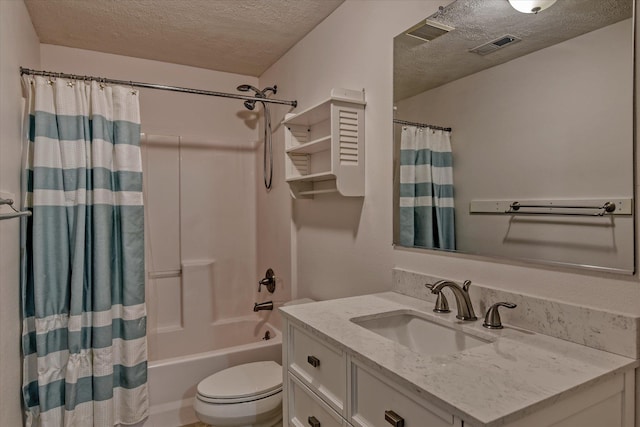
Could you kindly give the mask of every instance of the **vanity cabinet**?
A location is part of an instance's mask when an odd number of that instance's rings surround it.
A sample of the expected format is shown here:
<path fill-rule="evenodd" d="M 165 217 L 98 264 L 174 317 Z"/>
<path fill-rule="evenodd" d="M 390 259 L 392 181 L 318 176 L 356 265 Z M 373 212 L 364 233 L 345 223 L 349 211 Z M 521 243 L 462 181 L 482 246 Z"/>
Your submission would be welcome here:
<path fill-rule="evenodd" d="M 284 410 L 284 425 L 300 427 L 305 426 L 316 427 L 339 426 L 368 427 L 462 427 L 461 420 L 416 396 L 370 370 L 341 350 L 307 331 L 289 322 L 285 322 L 285 334 L 283 342 L 284 386 L 283 406 Z"/>
<path fill-rule="evenodd" d="M 290 187 L 293 198 L 312 198 L 317 194 L 336 192 L 344 196 L 358 197 L 364 195 L 364 151 L 364 109 L 366 104 L 363 91 L 340 89 L 333 89 L 330 98 L 297 114 L 287 114 L 283 122 L 285 130 L 285 178 Z"/>
<path fill-rule="evenodd" d="M 284 369 L 283 388 L 283 426 L 308 427 L 473 427 L 474 425 L 433 404 L 417 392 L 397 383 L 339 347 L 295 322 L 285 319 L 283 339 L 283 363 Z M 567 397 L 560 397 L 557 401 L 538 410 L 524 410 L 526 414 L 500 425 L 507 427 L 633 427 L 635 406 L 634 397 L 635 381 L 634 370 L 630 369 L 584 387 Z M 529 402 L 532 408 L 539 402 Z"/>

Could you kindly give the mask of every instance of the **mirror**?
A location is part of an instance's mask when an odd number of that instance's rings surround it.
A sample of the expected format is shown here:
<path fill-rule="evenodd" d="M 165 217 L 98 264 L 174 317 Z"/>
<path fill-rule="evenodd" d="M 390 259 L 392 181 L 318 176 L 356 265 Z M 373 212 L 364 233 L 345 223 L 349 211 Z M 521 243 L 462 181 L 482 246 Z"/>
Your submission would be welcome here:
<path fill-rule="evenodd" d="M 507 0 L 457 0 L 394 38 L 394 244 L 398 245 L 580 267 L 629 274 L 634 273 L 633 70 L 633 0 L 561 0 L 536 14 L 517 12 Z"/>

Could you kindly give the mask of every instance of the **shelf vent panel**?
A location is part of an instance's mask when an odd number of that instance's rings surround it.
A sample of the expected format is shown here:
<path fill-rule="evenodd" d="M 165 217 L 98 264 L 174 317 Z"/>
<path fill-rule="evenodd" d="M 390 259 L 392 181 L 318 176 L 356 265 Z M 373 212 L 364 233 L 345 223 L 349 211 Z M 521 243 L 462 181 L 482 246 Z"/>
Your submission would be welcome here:
<path fill-rule="evenodd" d="M 306 128 L 296 127 L 290 127 L 289 130 L 291 131 L 291 135 L 297 145 L 301 145 L 305 143 L 309 142 L 309 133 L 307 129 Z"/>
<path fill-rule="evenodd" d="M 340 110 L 338 115 L 339 119 L 338 127 L 339 129 L 339 160 L 341 165 L 358 165 L 358 113 L 354 111 Z"/>
<path fill-rule="evenodd" d="M 308 175 L 310 171 L 309 168 L 309 160 L 308 155 L 304 154 L 292 154 L 290 155 L 292 170 L 293 175 Z"/>

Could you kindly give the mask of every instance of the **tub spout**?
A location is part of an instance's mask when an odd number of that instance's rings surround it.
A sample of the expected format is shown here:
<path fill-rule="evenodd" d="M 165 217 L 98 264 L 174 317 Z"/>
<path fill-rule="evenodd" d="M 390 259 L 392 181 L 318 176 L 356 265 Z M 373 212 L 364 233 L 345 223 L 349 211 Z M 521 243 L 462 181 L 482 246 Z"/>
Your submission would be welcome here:
<path fill-rule="evenodd" d="M 267 302 L 259 303 L 254 303 L 253 311 L 256 312 L 263 310 L 273 310 L 273 302 L 271 301 L 265 301 Z"/>

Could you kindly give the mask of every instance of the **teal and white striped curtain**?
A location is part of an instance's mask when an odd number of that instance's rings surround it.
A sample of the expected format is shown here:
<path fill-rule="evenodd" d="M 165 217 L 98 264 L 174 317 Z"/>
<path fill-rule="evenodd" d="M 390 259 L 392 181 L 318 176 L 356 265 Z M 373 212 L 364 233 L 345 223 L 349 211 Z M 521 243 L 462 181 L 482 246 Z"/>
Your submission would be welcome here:
<path fill-rule="evenodd" d="M 450 139 L 450 132 L 412 126 L 404 126 L 401 135 L 400 176 L 400 245 L 409 247 L 413 246 L 451 250 L 455 250 L 455 227 L 453 181 L 452 154 Z"/>
<path fill-rule="evenodd" d="M 23 396 L 27 426 L 107 427 L 138 422 L 148 416 L 146 327 L 142 179 L 140 144 L 139 96 L 132 88 L 103 85 L 99 83 L 25 76 L 23 80 L 29 109 L 28 137 L 25 143 L 26 206 L 34 214 L 27 220 L 22 277 L 23 362 Z"/>

